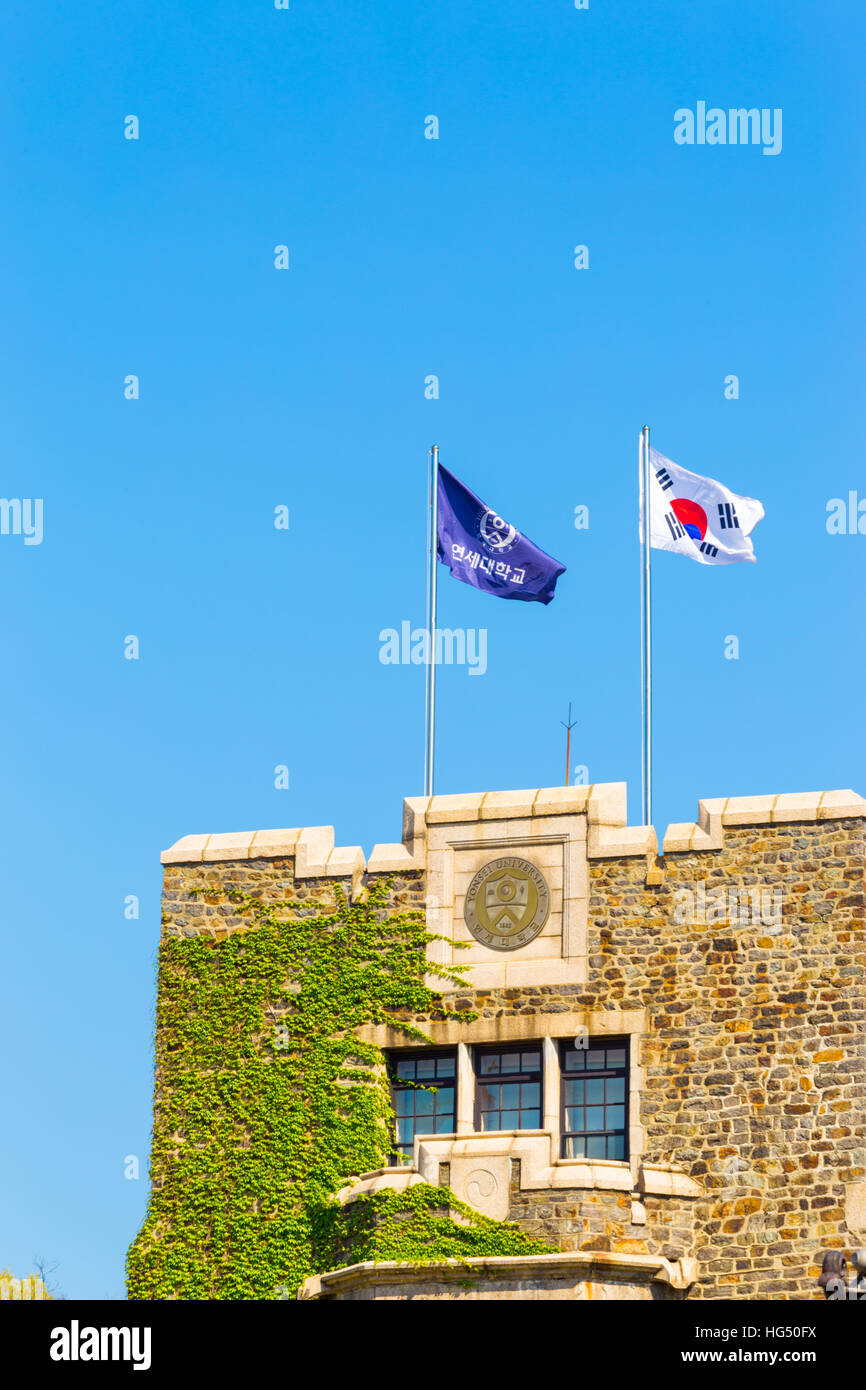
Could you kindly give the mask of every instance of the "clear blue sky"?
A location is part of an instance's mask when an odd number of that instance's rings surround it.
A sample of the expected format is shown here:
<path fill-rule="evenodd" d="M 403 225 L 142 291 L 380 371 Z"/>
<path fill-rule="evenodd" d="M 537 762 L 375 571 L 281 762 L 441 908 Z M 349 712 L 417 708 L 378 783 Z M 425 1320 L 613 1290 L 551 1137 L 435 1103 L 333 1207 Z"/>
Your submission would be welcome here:
<path fill-rule="evenodd" d="M 827 499 L 866 489 L 862 437 L 864 259 L 862 68 L 866 15 L 854 0 L 736 0 L 724 5 L 555 0 L 293 1 L 287 13 L 268 0 L 88 0 L 76 5 L 11 1 L 1 22 L 2 273 L 7 352 L 0 380 L 3 496 L 44 498 L 44 543 L 0 535 L 5 661 L 2 827 L 3 1007 L 0 1261 L 21 1275 L 43 1253 L 69 1297 L 122 1297 L 124 1253 L 144 1214 L 152 1095 L 152 1026 L 162 850 L 185 833 L 333 823 L 341 845 L 399 839 L 402 797 L 423 789 L 423 668 L 379 663 L 379 630 L 424 621 L 426 453 L 434 441 L 456 475 L 568 567 L 551 606 L 499 602 L 439 574 L 442 624 L 488 628 L 488 673 L 442 672 L 438 791 L 520 788 L 561 782 L 566 705 L 577 719 L 573 757 L 597 781 L 628 780 L 633 820 L 639 820 L 639 611 L 635 476 L 640 426 L 669 458 L 763 501 L 767 516 L 754 533 L 758 564 L 713 569 L 656 553 L 656 827 L 695 817 L 699 797 L 865 786 L 862 608 L 866 537 L 826 534 Z M 784 109 L 783 152 L 674 144 L 674 110 L 707 104 Z M 291 508 L 288 534 L 272 527 L 277 504 Z M 123 659 L 126 635 L 140 637 L 140 661 Z M 141 1180 L 123 1179 L 127 1154 L 140 1157 Z M 140 140 L 122 138 L 126 115 L 140 117 Z M 590 247 L 589 271 L 572 267 L 577 243 Z M 290 246 L 290 270 L 273 269 L 278 243 Z M 140 919 L 124 919 L 125 895 L 140 896 Z M 127 374 L 140 376 L 140 400 L 123 398 Z M 426 115 L 440 117 L 440 140 L 424 139 Z M 590 507 L 589 531 L 573 527 L 577 504 Z M 740 660 L 724 660 L 727 635 L 740 637 Z M 424 377 L 437 374 L 441 398 L 425 400 Z M 740 400 L 722 394 L 729 373 L 740 376 Z M 290 767 L 290 790 L 272 785 L 279 763 Z"/>

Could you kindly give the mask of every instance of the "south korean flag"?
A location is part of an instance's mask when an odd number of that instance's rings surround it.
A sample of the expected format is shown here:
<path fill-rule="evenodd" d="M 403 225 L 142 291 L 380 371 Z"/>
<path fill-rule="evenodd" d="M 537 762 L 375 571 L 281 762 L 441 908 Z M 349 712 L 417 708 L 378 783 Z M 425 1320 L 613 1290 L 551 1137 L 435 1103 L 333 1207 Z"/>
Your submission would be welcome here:
<path fill-rule="evenodd" d="M 650 543 L 652 547 L 685 555 L 705 564 L 727 564 L 755 559 L 750 533 L 765 514 L 762 504 L 754 499 L 737 495 L 715 480 L 689 472 L 649 447 L 649 493 Z"/>

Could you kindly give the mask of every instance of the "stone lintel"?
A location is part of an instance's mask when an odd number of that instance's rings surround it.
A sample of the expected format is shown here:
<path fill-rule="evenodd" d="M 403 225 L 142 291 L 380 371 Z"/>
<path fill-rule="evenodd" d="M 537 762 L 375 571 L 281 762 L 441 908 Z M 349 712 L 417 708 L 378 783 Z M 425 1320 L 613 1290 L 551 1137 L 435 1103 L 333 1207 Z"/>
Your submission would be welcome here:
<path fill-rule="evenodd" d="M 491 1042 L 536 1041 L 543 1037 L 568 1038 L 585 1031 L 593 1036 L 646 1035 L 648 1028 L 648 1012 L 644 1009 L 631 1010 L 594 1008 L 560 1012 L 536 1012 L 530 1015 L 508 1014 L 498 1018 L 478 1018 L 470 1022 L 459 1019 L 426 1022 L 422 1026 L 433 1047 L 444 1047 L 463 1043 L 468 1045 Z M 386 1050 L 417 1047 L 419 1042 L 394 1026 L 367 1024 L 355 1030 L 359 1040 L 372 1043 Z M 474 988 L 468 980 L 465 989 Z M 636 1066 L 636 1056 L 631 1063 Z"/>

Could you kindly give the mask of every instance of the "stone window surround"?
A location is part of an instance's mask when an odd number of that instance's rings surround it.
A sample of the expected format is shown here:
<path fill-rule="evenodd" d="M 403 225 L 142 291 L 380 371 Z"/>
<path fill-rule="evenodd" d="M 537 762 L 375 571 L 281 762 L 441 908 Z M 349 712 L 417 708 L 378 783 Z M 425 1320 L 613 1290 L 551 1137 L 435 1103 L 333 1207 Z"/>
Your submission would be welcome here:
<path fill-rule="evenodd" d="M 643 1190 L 672 1190 L 660 1172 L 672 1166 L 643 1164 L 647 1136 L 640 1119 L 643 1078 L 639 1046 L 647 1031 L 647 1011 L 613 1009 L 510 1016 L 464 1023 L 454 1020 L 424 1024 L 431 1050 L 453 1047 L 457 1052 L 456 1130 L 453 1136 L 415 1136 L 415 1168 L 434 1184 L 438 1184 L 438 1162 L 449 1162 L 455 1148 L 469 1149 L 478 1154 L 507 1151 L 521 1160 L 521 1186 L 601 1188 L 630 1192 L 649 1175 L 652 1186 Z M 579 1033 L 588 1033 L 590 1039 L 625 1036 L 629 1042 L 628 1114 L 628 1161 L 561 1158 L 561 1071 L 558 1041 L 572 1039 Z M 542 1091 L 543 1123 L 542 1130 L 476 1132 L 474 1126 L 476 1077 L 470 1047 L 481 1044 L 511 1045 L 521 1042 L 542 1044 Z M 357 1035 L 393 1055 L 418 1049 L 418 1041 L 388 1026 L 366 1026 Z M 653 1177 L 649 1169 L 658 1167 L 660 1171 Z"/>
<path fill-rule="evenodd" d="M 449 1185 L 457 1197 L 483 1213 L 499 1220 L 507 1219 L 513 1159 L 519 1161 L 520 1190 L 606 1190 L 632 1194 L 632 1224 L 646 1225 L 645 1195 L 694 1199 L 703 1195 L 703 1186 L 676 1163 L 647 1161 L 647 1145 L 640 1104 L 644 1083 L 641 1043 L 648 1035 L 647 1009 L 626 1010 L 615 1008 L 514 1015 L 463 1022 L 458 1019 L 422 1022 L 431 1048 L 453 1047 L 457 1053 L 457 1131 L 452 1135 L 415 1136 L 413 1164 L 390 1167 L 354 1177 L 335 1196 L 342 1205 L 384 1188 L 404 1189 L 422 1182 L 440 1186 L 440 1164 L 450 1165 Z M 629 1043 L 629 1161 L 561 1158 L 559 1040 L 571 1038 L 584 1031 L 592 1038 L 628 1037 Z M 473 1132 L 475 1074 L 469 1050 L 475 1044 L 542 1041 L 544 1129 L 532 1131 Z M 418 1042 L 399 1029 L 385 1025 L 367 1025 L 357 1030 L 357 1036 L 393 1054 L 418 1048 Z"/>

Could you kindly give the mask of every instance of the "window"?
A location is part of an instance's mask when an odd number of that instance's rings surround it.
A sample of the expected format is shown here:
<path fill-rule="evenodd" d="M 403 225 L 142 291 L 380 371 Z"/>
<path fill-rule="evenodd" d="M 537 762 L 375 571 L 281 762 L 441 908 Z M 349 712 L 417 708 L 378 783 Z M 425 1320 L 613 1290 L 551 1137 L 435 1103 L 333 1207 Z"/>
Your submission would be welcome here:
<path fill-rule="evenodd" d="M 590 1041 L 587 1049 L 576 1048 L 570 1043 L 561 1043 L 562 1091 L 562 1155 L 566 1158 L 577 1158 L 626 1160 L 628 1156 L 627 1139 L 628 1114 L 627 1103 L 628 1061 L 628 1039 L 616 1039 L 602 1043 Z"/>
<path fill-rule="evenodd" d="M 396 1136 L 394 1162 L 410 1164 L 413 1160 L 413 1143 L 415 1135 L 450 1134 L 455 1132 L 455 1103 L 456 1057 L 454 1051 L 442 1052 L 426 1051 L 422 1053 L 395 1054 L 389 1060 L 389 1075 L 391 1084 L 392 1102 L 396 1117 Z"/>
<path fill-rule="evenodd" d="M 494 1049 L 478 1049 L 476 1053 L 476 1110 L 475 1127 L 477 1131 L 540 1129 L 541 1123 L 542 1048 L 538 1046 Z"/>

